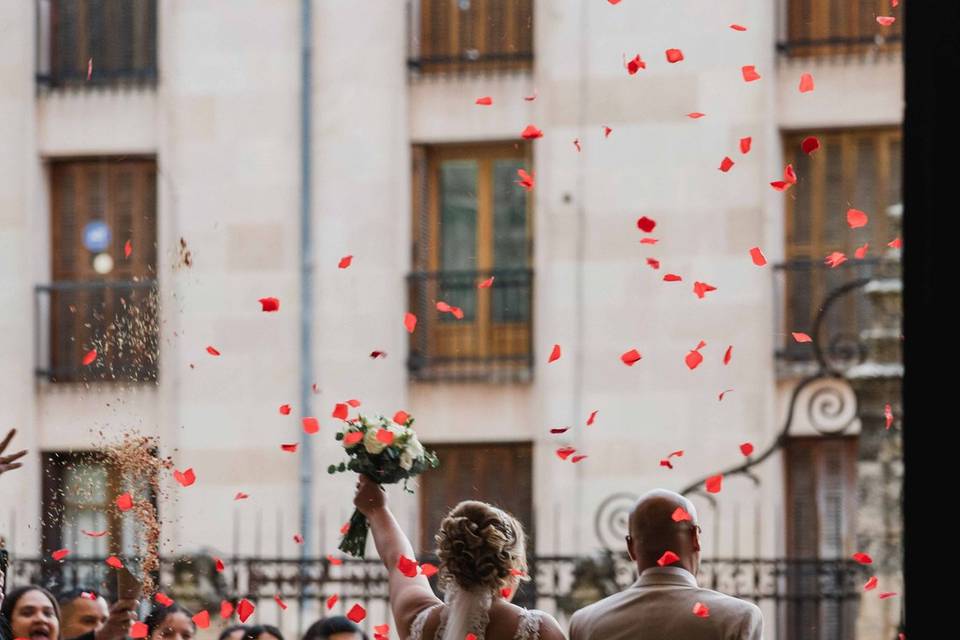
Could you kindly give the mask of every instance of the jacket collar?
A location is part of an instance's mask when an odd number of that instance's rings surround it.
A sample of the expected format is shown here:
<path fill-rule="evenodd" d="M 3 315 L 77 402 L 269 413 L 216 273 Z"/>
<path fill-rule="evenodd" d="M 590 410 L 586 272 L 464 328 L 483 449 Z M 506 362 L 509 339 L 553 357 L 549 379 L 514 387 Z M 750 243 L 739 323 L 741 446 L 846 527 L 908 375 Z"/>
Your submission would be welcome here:
<path fill-rule="evenodd" d="M 668 566 L 666 567 L 652 567 L 645 569 L 633 586 L 638 587 L 658 586 L 660 585 L 683 586 L 696 588 L 699 586 L 694 575 L 682 567 L 676 567 Z"/>

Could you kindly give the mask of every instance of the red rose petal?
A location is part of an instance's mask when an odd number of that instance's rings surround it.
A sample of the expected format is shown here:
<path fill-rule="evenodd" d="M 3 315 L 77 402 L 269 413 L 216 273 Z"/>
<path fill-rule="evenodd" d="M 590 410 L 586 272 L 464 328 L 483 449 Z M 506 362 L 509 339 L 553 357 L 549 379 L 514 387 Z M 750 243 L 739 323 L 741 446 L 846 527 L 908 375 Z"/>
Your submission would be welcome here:
<path fill-rule="evenodd" d="M 206 349 L 207 353 L 214 356 L 219 356 L 221 355 L 219 351 L 215 348 L 212 346 L 207 346 Z"/>
<path fill-rule="evenodd" d="M 752 82 L 760 79 L 761 76 L 759 74 L 756 70 L 755 65 L 747 65 L 742 67 L 742 75 L 745 82 Z"/>
<path fill-rule="evenodd" d="M 108 530 L 98 531 L 93 531 L 81 530 L 81 533 L 90 537 L 98 538 L 102 537 L 108 534 Z"/>
<path fill-rule="evenodd" d="M 344 442 L 347 447 L 354 445 L 364 439 L 364 432 L 352 432 L 345 434 L 344 438 Z"/>
<path fill-rule="evenodd" d="M 647 258 L 646 263 L 652 268 L 656 270 L 660 268 L 660 261 L 653 258 Z"/>
<path fill-rule="evenodd" d="M 438 572 L 438 568 L 434 565 L 429 563 L 424 563 L 420 565 L 421 574 L 426 577 L 430 577 L 434 575 Z"/>
<path fill-rule="evenodd" d="M 217 572 L 221 572 L 224 571 L 225 567 L 224 563 L 223 563 L 222 559 L 218 558 L 219 557 L 214 557 L 215 563 L 215 567 Z"/>
<path fill-rule="evenodd" d="M 673 552 L 668 550 L 664 552 L 662 556 L 657 560 L 657 564 L 662 567 L 678 562 L 681 558 Z"/>
<path fill-rule="evenodd" d="M 741 25 L 737 24 L 731 24 L 729 28 L 738 31 L 745 31 L 748 29 L 747 28 Z"/>
<path fill-rule="evenodd" d="M 707 114 L 705 114 L 701 112 L 691 112 L 687 114 L 686 114 L 688 118 L 694 119 L 698 119 L 703 117 Z"/>
<path fill-rule="evenodd" d="M 626 63 L 626 67 L 629 75 L 634 75 L 641 69 L 646 69 L 646 64 L 638 53 L 633 59 Z"/>
<path fill-rule="evenodd" d="M 799 91 L 802 93 L 812 92 L 814 89 L 814 81 L 813 76 L 809 73 L 803 73 L 800 80 L 799 87 Z"/>
<path fill-rule="evenodd" d="M 705 488 L 708 493 L 719 493 L 722 488 L 722 475 L 716 475 L 707 479 L 705 483 Z"/>
<path fill-rule="evenodd" d="M 574 139 L 572 142 L 574 145 L 578 153 L 582 151 L 579 139 Z"/>
<path fill-rule="evenodd" d="M 801 343 L 805 343 L 812 342 L 812 338 L 808 335 L 804 333 L 800 332 L 792 332 L 792 335 L 796 342 Z"/>
<path fill-rule="evenodd" d="M 620 358 L 623 363 L 628 366 L 633 366 L 637 362 L 642 359 L 641 355 L 636 349 L 632 349 L 628 351 L 623 353 Z"/>
<path fill-rule="evenodd" d="M 161 592 L 157 592 L 154 596 L 154 600 L 162 606 L 166 607 L 171 606 L 174 602 L 174 600 L 165 594 Z"/>
<path fill-rule="evenodd" d="M 719 165 L 719 170 L 723 172 L 728 172 L 735 164 L 729 156 L 725 156 L 721 162 L 720 167 Z"/>
<path fill-rule="evenodd" d="M 536 90 L 533 91 L 535 92 L 531 94 L 524 97 L 525 102 L 526 101 L 533 101 L 536 99 L 537 95 Z"/>
<path fill-rule="evenodd" d="M 579 454 L 581 455 L 576 455 L 572 457 L 571 461 L 575 464 L 588 457 L 588 456 L 584 454 Z"/>
<path fill-rule="evenodd" d="M 404 325 L 408 333 L 413 333 L 416 327 L 417 321 L 417 317 L 413 313 L 407 312 L 404 316 Z"/>
<path fill-rule="evenodd" d="M 862 564 L 872 564 L 872 558 L 867 554 L 862 552 L 858 552 L 852 555 L 853 559 Z"/>
<path fill-rule="evenodd" d="M 846 217 L 848 225 L 852 229 L 863 227 L 867 225 L 868 221 L 868 217 L 865 212 L 852 208 L 847 211 Z"/>
<path fill-rule="evenodd" d="M 401 554 L 398 560 L 396 567 L 402 575 L 411 578 L 418 576 L 418 566 L 416 561 L 412 560 Z"/>
<path fill-rule="evenodd" d="M 671 462 L 667 459 L 662 459 L 659 461 L 659 465 L 662 466 L 666 467 L 672 470 L 673 466 Z"/>
<path fill-rule="evenodd" d="M 237 492 L 234 497 L 234 501 L 241 500 L 249 498 L 249 495 L 243 492 Z"/>
<path fill-rule="evenodd" d="M 275 601 L 281 609 L 282 610 L 286 610 L 287 606 L 283 601 L 279 595 L 280 594 L 278 594 L 273 597 Z"/>
<path fill-rule="evenodd" d="M 864 259 L 869 247 L 869 243 L 865 243 L 865 244 L 859 247 L 855 251 L 855 259 Z"/>
<path fill-rule="evenodd" d="M 224 619 L 231 617 L 234 611 L 234 607 L 232 603 L 223 599 L 220 604 L 220 616 Z"/>
<path fill-rule="evenodd" d="M 750 456 L 754 450 L 754 446 L 749 442 L 745 442 L 739 446 L 741 453 L 745 456 Z"/>
<path fill-rule="evenodd" d="M 399 425 L 406 425 L 410 419 L 410 415 L 405 411 L 399 410 L 394 414 L 393 418 L 393 422 Z"/>
<path fill-rule="evenodd" d="M 841 252 L 833 252 L 825 258 L 824 262 L 832 268 L 834 268 L 847 261 L 846 255 Z"/>
<path fill-rule="evenodd" d="M 198 628 L 205 629 L 209 627 L 210 623 L 210 616 L 208 611 L 204 610 L 196 614 L 191 618 Z"/>
<path fill-rule="evenodd" d="M 387 355 L 387 353 L 383 351 L 379 350 L 375 350 L 370 353 L 369 357 L 373 359 L 385 358 Z"/>
<path fill-rule="evenodd" d="M 132 245 L 131 240 L 128 239 L 125 243 L 123 248 L 124 252 L 124 256 L 125 258 L 129 258 L 132 252 Z"/>
<path fill-rule="evenodd" d="M 652 245 L 657 243 L 658 241 L 657 239 L 653 238 L 642 238 L 640 241 L 641 244 L 648 244 Z"/>
<path fill-rule="evenodd" d="M 350 267 L 352 263 L 353 255 L 346 255 L 339 260 L 338 265 L 338 269 L 345 269 Z"/>
<path fill-rule="evenodd" d="M 560 434 L 564 433 L 569 430 L 569 427 L 561 427 L 557 428 L 552 428 L 548 431 L 552 434 Z"/>
<path fill-rule="evenodd" d="M 675 522 L 688 521 L 692 521 L 692 516 L 682 507 L 677 507 L 672 514 L 672 520 Z"/>
<path fill-rule="evenodd" d="M 678 451 L 674 451 L 669 454 L 668 453 L 668 458 L 677 457 L 682 457 L 684 454 L 684 450 L 676 450 Z"/>
<path fill-rule="evenodd" d="M 810 136 L 803 139 L 801 143 L 801 147 L 802 151 L 808 155 L 812 154 L 814 152 L 820 148 L 820 144 L 819 139 L 813 136 Z"/>
<path fill-rule="evenodd" d="M 297 451 L 298 443 L 289 443 L 287 444 L 280 444 L 282 450 L 287 452 L 294 453 Z"/>
<path fill-rule="evenodd" d="M 784 181 L 790 184 L 797 184 L 797 177 L 794 169 L 792 164 L 787 164 L 784 170 Z"/>
<path fill-rule="evenodd" d="M 359 604 L 354 604 L 351 608 L 346 615 L 347 618 L 355 623 L 361 622 L 366 616 L 366 612 L 364 608 Z"/>
<path fill-rule="evenodd" d="M 561 357 L 561 348 L 559 344 L 554 344 L 547 362 L 551 363 L 557 360 Z"/>
<path fill-rule="evenodd" d="M 326 606 L 328 610 L 332 609 L 338 600 L 339 599 L 337 594 L 334 594 L 327 598 L 326 602 Z"/>
<path fill-rule="evenodd" d="M 294 534 L 293 537 L 293 541 L 297 544 L 303 544 L 304 540 L 303 536 L 300 534 Z"/>
<path fill-rule="evenodd" d="M 726 394 L 733 391 L 733 389 L 727 389 L 718 394 L 718 401 L 722 401 Z"/>
<path fill-rule="evenodd" d="M 886 245 L 890 247 L 898 249 L 902 247 L 902 240 L 898 237 L 893 240 Z"/>
<path fill-rule="evenodd" d="M 488 96 L 484 96 L 476 99 L 475 102 L 476 105 L 489 106 L 493 104 L 492 97 Z"/>
<path fill-rule="evenodd" d="M 98 353 L 96 349 L 92 349 L 87 352 L 84 356 L 82 360 L 82 365 L 87 366 L 96 360 Z"/>
<path fill-rule="evenodd" d="M 884 592 L 879 594 L 878 593 L 878 598 L 882 600 L 882 599 L 886 599 L 899 595 L 895 592 Z"/>
<path fill-rule="evenodd" d="M 335 557 L 329 554 L 325 557 L 329 563 L 334 566 L 339 566 L 343 564 L 343 560 Z"/>
<path fill-rule="evenodd" d="M 728 365 L 731 360 L 732 356 L 732 345 L 729 345 L 724 354 L 723 359 L 723 364 Z"/>
<path fill-rule="evenodd" d="M 865 584 L 863 588 L 866 592 L 874 589 L 878 586 L 878 579 L 876 576 L 872 576 Z"/>
<path fill-rule="evenodd" d="M 692 370 L 696 368 L 701 364 L 703 360 L 703 356 L 696 350 L 691 350 L 685 357 L 685 362 L 688 368 Z"/>
<path fill-rule="evenodd" d="M 535 179 L 533 174 L 528 173 L 523 169 L 521 168 L 517 170 L 518 177 L 521 178 L 515 182 L 526 189 L 529 192 L 534 188 L 535 184 Z"/>
<path fill-rule="evenodd" d="M 394 440 L 395 434 L 387 429 L 381 428 L 376 432 L 375 436 L 377 441 L 387 446 L 391 445 Z"/>
<path fill-rule="evenodd" d="M 129 637 L 135 639 L 142 638 L 146 638 L 148 633 L 148 627 L 145 622 L 136 621 L 131 624 L 129 632 Z M 169 606 L 168 604 L 163 606 Z"/>
<path fill-rule="evenodd" d="M 665 274 L 662 281 L 671 282 L 677 282 L 682 281 L 682 277 L 676 274 Z"/>
<path fill-rule="evenodd" d="M 478 288 L 488 288 L 492 287 L 495 277 L 491 276 L 478 284 Z"/>
<path fill-rule="evenodd" d="M 186 487 L 191 486 L 196 480 L 195 474 L 192 468 L 189 468 L 182 472 L 174 469 L 173 475 L 175 479 L 181 486 Z"/>
<path fill-rule="evenodd" d="M 337 403 L 332 413 L 332 417 L 337 419 L 346 420 L 348 416 L 349 408 L 346 403 Z"/>
<path fill-rule="evenodd" d="M 314 434 L 318 432 L 320 428 L 319 422 L 316 417 L 303 417 L 302 420 L 302 427 L 304 432 L 308 434 Z"/>
<path fill-rule="evenodd" d="M 672 48 L 665 51 L 666 58 L 669 63 L 676 63 L 685 59 L 681 50 Z"/>
<path fill-rule="evenodd" d="M 753 264 L 757 266 L 763 266 L 767 264 L 767 260 L 759 247 L 754 247 L 750 249 L 750 254 Z"/>
<path fill-rule="evenodd" d="M 711 291 L 715 291 L 716 287 L 703 282 L 695 281 L 694 285 L 693 290 L 695 294 L 698 298 L 703 299 L 706 293 Z"/>
<path fill-rule="evenodd" d="M 742 154 L 747 154 L 751 150 L 752 142 L 752 137 L 745 137 L 740 139 L 739 144 L 740 150 Z"/>
<path fill-rule="evenodd" d="M 703 618 L 709 617 L 709 608 L 702 603 L 698 602 L 694 606 L 692 612 L 697 616 Z"/>
<path fill-rule="evenodd" d="M 64 548 L 56 550 L 51 553 L 51 556 L 54 560 L 59 561 L 63 559 L 68 556 L 70 552 L 69 549 Z"/>
<path fill-rule="evenodd" d="M 237 606 L 237 613 L 241 623 L 245 622 L 253 613 L 255 609 L 255 605 L 245 598 L 240 600 Z"/>
<path fill-rule="evenodd" d="M 263 312 L 275 312 L 279 310 L 280 302 L 278 298 L 272 297 L 259 298 L 259 301 L 261 304 Z"/>
<path fill-rule="evenodd" d="M 885 404 L 884 410 L 884 414 L 886 422 L 886 429 L 889 430 L 893 423 L 894 419 L 891 406 L 890 404 Z"/>
<path fill-rule="evenodd" d="M 587 426 L 592 426 L 594 423 L 599 410 L 595 410 L 593 411 L 592 411 L 586 423 Z"/>
<path fill-rule="evenodd" d="M 656 222 L 652 219 L 645 216 L 641 216 L 636 223 L 638 228 L 645 233 L 651 233 L 656 226 Z"/>
<path fill-rule="evenodd" d="M 347 399 L 346 404 L 353 408 L 357 408 L 357 407 L 361 406 L 361 402 L 359 400 L 355 399 Z"/>
<path fill-rule="evenodd" d="M 784 191 L 788 189 L 790 185 L 787 181 L 774 181 L 770 183 L 770 184 L 773 189 L 777 191 Z"/>
<path fill-rule="evenodd" d="M 116 505 L 120 511 L 127 511 L 133 507 L 133 501 L 132 497 L 130 493 L 124 493 L 117 497 L 115 501 Z"/>
<path fill-rule="evenodd" d="M 556 454 L 561 460 L 565 460 L 573 454 L 577 450 L 573 448 L 568 446 L 566 447 L 561 447 L 556 450 Z"/>
<path fill-rule="evenodd" d="M 876 22 L 882 26 L 891 26 L 895 22 L 896 18 L 888 16 L 876 16 Z"/>
<path fill-rule="evenodd" d="M 284 404 L 279 407 L 279 413 L 283 415 L 290 415 L 291 411 L 291 406 L 288 404 Z"/>
<path fill-rule="evenodd" d="M 535 126 L 531 124 L 526 127 L 521 133 L 521 137 L 527 140 L 537 139 L 543 137 L 543 132 Z"/>

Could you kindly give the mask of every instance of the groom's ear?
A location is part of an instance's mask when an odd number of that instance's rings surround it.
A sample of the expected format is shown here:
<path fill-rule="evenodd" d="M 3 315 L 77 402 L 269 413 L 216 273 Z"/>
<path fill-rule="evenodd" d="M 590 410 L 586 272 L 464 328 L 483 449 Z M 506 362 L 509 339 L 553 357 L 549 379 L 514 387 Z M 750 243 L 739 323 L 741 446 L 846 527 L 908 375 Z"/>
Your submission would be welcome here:
<path fill-rule="evenodd" d="M 632 561 L 637 561 L 633 547 L 633 541 L 631 536 L 627 535 L 625 538 L 626 546 L 629 556 Z"/>

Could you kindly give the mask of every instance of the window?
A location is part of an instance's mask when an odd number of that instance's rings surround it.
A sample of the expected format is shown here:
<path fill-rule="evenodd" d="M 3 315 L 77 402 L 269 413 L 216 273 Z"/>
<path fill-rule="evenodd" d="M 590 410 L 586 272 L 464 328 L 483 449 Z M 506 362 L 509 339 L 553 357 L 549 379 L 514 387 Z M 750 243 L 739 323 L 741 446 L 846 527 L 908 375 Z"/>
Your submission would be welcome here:
<path fill-rule="evenodd" d="M 470 70 L 508 70 L 529 68 L 532 60 L 533 28 L 533 0 L 419 0 L 419 19 L 413 23 L 419 26 L 419 38 L 414 38 L 414 53 L 410 63 L 411 67 L 426 72 L 450 72 Z"/>
<path fill-rule="evenodd" d="M 420 525 L 420 548 L 422 553 L 434 553 L 436 548 L 434 536 L 448 511 L 463 500 L 482 500 L 503 509 L 518 519 L 526 529 L 528 558 L 533 557 L 534 543 L 532 495 L 532 445 L 527 442 L 516 443 L 448 444 L 426 446 L 436 452 L 442 463 L 440 467 L 420 477 L 421 514 Z M 528 598 L 532 593 L 533 584 L 524 583 L 516 597 Z"/>
<path fill-rule="evenodd" d="M 97 159 L 53 162 L 50 166 L 52 216 L 52 284 L 38 287 L 38 305 L 49 315 L 49 353 L 41 355 L 38 374 L 59 382 L 102 380 L 145 381 L 156 380 L 158 339 L 155 271 L 156 257 L 156 166 L 153 160 Z M 98 355 L 90 365 L 83 365 L 84 357 L 94 349 Z"/>
<path fill-rule="evenodd" d="M 415 271 L 410 275 L 411 309 L 420 320 L 411 340 L 410 372 L 417 378 L 512 379 L 530 375 L 531 357 L 532 276 L 530 270 L 530 233 L 528 192 L 518 183 L 518 169 L 532 170 L 525 160 L 525 148 L 515 144 L 419 148 L 415 153 Z M 462 319 L 436 310 L 438 300 L 462 310 Z M 492 287 L 479 287 L 480 283 L 493 277 Z"/>
<path fill-rule="evenodd" d="M 886 257 L 889 243 L 899 236 L 901 189 L 901 136 L 898 128 L 808 132 L 784 136 L 785 162 L 793 165 L 799 181 L 786 195 L 786 264 L 778 266 L 782 273 L 785 299 L 783 336 L 795 331 L 811 334 L 818 311 L 828 295 L 842 285 L 855 279 L 893 273 L 898 268 Z M 823 323 L 829 343 L 824 348 L 855 359 L 862 354 L 842 354 L 845 345 L 856 344 L 859 333 L 869 320 L 868 300 L 862 296 L 850 296 L 838 302 Z M 791 360 L 811 358 L 810 349 L 791 341 L 784 341 L 779 357 Z M 851 207 L 866 212 L 869 220 L 865 228 L 849 229 L 846 214 Z M 801 150 L 801 140 L 812 135 L 819 139 L 821 147 L 810 155 Z M 825 257 L 834 252 L 843 253 L 848 259 L 836 267 L 825 265 Z M 866 244 L 868 248 L 862 259 L 856 257 L 856 250 Z"/>
<path fill-rule="evenodd" d="M 790 438 L 785 447 L 787 482 L 787 514 L 788 592 L 792 594 L 787 613 L 789 638 L 852 638 L 856 620 L 856 606 L 859 596 L 858 585 L 849 585 L 850 578 L 859 578 L 849 568 L 853 561 L 847 560 L 856 552 L 857 468 L 858 439 L 849 437 Z"/>
<path fill-rule="evenodd" d="M 786 4 L 787 40 L 780 43 L 780 49 L 791 56 L 806 56 L 898 50 L 902 39 L 903 12 L 891 13 L 890 0 L 784 0 Z M 892 16 L 897 20 L 889 26 L 882 26 L 876 22 L 877 16 Z"/>
<path fill-rule="evenodd" d="M 37 0 L 39 32 L 38 37 L 38 80 L 53 86 L 69 84 L 112 84 L 122 81 L 155 81 L 157 74 L 156 20 L 157 8 L 156 0 Z"/>

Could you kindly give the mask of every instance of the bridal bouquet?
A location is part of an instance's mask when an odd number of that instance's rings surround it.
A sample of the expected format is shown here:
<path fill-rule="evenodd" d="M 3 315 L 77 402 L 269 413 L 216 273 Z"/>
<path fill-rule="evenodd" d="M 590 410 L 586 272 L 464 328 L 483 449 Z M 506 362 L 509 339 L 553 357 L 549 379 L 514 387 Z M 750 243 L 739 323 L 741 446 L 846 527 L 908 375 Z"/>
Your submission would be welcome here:
<path fill-rule="evenodd" d="M 425 450 L 411 427 L 414 419 L 399 411 L 393 421 L 381 416 L 372 419 L 362 416 L 348 422 L 344 430 L 336 434 L 336 440 L 341 441 L 349 458 L 348 462 L 328 466 L 328 473 L 333 473 L 350 471 L 363 474 L 380 484 L 396 484 L 403 480 L 404 490 L 411 491 L 407 486 L 407 480 L 430 468 L 436 468 L 439 462 L 435 454 Z M 361 559 L 365 550 L 368 531 L 368 523 L 364 515 L 355 509 L 339 549 Z"/>

